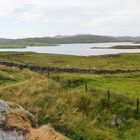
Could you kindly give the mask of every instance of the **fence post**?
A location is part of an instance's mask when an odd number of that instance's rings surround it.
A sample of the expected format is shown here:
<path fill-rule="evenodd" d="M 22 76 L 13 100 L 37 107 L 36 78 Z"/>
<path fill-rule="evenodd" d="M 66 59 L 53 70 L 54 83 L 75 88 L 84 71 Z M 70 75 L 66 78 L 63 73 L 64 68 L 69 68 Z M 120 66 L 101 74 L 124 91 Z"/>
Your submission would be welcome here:
<path fill-rule="evenodd" d="M 40 73 L 42 77 L 42 70 Z"/>
<path fill-rule="evenodd" d="M 58 83 L 59 78 L 57 74 L 56 80 Z"/>
<path fill-rule="evenodd" d="M 85 91 L 87 91 L 88 90 L 87 83 L 85 85 Z"/>
<path fill-rule="evenodd" d="M 136 110 L 138 114 L 139 111 L 139 99 L 137 97 L 136 106 Z"/>
<path fill-rule="evenodd" d="M 50 74 L 49 71 L 47 75 L 48 79 L 50 78 Z"/>
<path fill-rule="evenodd" d="M 68 80 L 68 88 L 72 87 L 71 86 L 71 82 L 72 81 Z"/>
<path fill-rule="evenodd" d="M 110 91 L 109 90 L 107 91 L 108 101 L 110 98 Z"/>

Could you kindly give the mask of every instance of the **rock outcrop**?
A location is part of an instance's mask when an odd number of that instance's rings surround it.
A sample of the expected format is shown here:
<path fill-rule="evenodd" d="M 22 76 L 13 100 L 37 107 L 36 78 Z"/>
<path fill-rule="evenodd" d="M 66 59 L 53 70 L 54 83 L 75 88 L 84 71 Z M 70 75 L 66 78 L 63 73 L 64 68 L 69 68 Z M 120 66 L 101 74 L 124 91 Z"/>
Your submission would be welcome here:
<path fill-rule="evenodd" d="M 46 125 L 47 126 L 43 126 L 40 128 L 38 128 L 38 126 L 36 118 L 30 113 L 24 109 L 24 108 L 17 104 L 3 101 L 4 100 L 0 100 L 0 140 L 66 140 L 67 138 L 62 135 L 58 133 L 53 129 Z"/>

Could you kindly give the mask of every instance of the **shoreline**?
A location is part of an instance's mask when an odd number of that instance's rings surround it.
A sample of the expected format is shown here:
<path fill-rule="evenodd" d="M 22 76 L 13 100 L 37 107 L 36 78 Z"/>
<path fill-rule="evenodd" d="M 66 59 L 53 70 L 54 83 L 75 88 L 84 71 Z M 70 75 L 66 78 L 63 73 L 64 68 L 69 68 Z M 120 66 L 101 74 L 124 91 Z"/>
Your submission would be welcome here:
<path fill-rule="evenodd" d="M 93 47 L 90 49 L 140 49 L 140 45 L 115 45 L 117 46 L 107 47 Z"/>

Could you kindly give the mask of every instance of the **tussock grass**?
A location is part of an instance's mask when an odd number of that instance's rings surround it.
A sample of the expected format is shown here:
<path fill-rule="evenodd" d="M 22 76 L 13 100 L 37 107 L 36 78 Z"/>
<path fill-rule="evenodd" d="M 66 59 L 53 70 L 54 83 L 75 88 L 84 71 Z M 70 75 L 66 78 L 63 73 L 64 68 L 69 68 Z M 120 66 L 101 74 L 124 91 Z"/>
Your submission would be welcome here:
<path fill-rule="evenodd" d="M 32 123 L 27 114 L 21 110 L 17 109 L 12 109 L 14 110 L 10 110 L 6 112 L 6 114 L 7 122 L 6 120 L 7 127 L 13 127 L 24 130 L 27 130 L 32 127 L 32 125 L 31 127 Z"/>
<path fill-rule="evenodd" d="M 30 133 L 27 137 L 28 140 L 67 140 L 69 139 L 65 137 L 59 133 L 58 134 L 55 130 L 54 132 L 54 129 L 49 126 L 42 126 L 41 128 L 37 129 L 30 129 Z"/>

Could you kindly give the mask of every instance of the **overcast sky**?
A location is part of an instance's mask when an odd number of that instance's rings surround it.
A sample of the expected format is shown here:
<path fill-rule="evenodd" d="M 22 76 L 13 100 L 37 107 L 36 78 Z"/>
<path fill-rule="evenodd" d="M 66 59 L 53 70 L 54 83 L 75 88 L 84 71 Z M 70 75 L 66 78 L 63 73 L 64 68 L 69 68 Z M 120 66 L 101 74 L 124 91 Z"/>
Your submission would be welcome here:
<path fill-rule="evenodd" d="M 63 35 L 82 34 L 110 35 L 119 36 L 125 35 L 134 36 L 140 36 L 140 0 L 0 0 L 0 37 L 7 38 L 15 38 L 30 37 L 53 36 L 59 34 Z"/>

